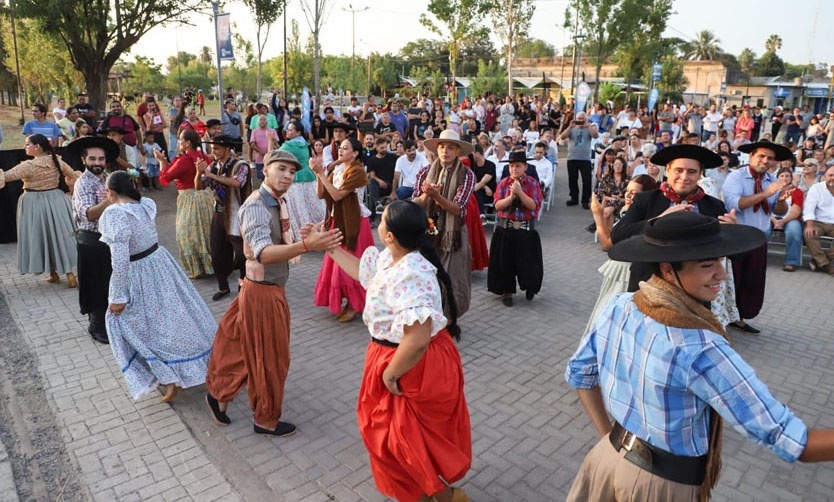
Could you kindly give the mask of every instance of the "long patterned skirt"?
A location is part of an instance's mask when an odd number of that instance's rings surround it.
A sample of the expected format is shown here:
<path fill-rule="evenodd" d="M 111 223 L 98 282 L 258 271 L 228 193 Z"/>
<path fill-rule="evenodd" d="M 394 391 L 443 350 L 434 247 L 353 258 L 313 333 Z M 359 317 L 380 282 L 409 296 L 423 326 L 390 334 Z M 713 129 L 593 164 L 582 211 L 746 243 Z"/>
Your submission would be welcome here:
<path fill-rule="evenodd" d="M 213 197 L 209 191 L 205 190 L 186 189 L 179 191 L 177 202 L 176 225 L 176 239 L 180 249 L 180 256 L 183 268 L 188 278 L 195 278 L 205 275 L 210 275 L 214 273 L 212 265 L 210 250 L 210 234 L 211 218 L 213 210 Z"/>

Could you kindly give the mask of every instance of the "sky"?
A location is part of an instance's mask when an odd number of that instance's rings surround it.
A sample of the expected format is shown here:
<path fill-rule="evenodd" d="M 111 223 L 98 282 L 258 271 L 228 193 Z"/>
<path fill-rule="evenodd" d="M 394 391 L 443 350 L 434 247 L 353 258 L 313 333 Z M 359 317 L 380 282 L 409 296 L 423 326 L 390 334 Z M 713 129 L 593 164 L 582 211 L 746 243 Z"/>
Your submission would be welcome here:
<path fill-rule="evenodd" d="M 727 52 L 737 55 L 747 46 L 760 56 L 764 51 L 764 44 L 769 35 L 775 33 L 782 37 L 783 45 L 778 53 L 783 60 L 796 64 L 812 62 L 834 65 L 834 44 L 827 40 L 825 24 L 816 20 L 834 19 L 834 0 L 675 0 L 665 35 L 692 41 L 700 30 L 710 29 L 720 41 L 720 46 Z M 429 0 L 330 0 L 331 9 L 325 23 L 320 43 L 324 54 L 350 55 L 354 39 L 356 56 L 365 56 L 371 52 L 396 53 L 408 42 L 422 38 L 437 38 L 419 23 L 419 17 Z M 195 14 L 190 17 L 195 26 L 179 25 L 154 28 L 133 49 L 131 54 L 150 57 L 161 63 L 179 50 L 197 54 L 202 46 L 214 47 L 213 22 L 209 14 L 203 15 Z M 570 35 L 561 27 L 569 0 L 535 0 L 536 10 L 529 33 L 531 37 L 543 39 L 559 49 L 570 43 Z M 228 2 L 225 11 L 230 13 L 233 29 L 255 44 L 255 25 L 248 10 L 238 1 Z M 264 54 L 264 60 L 280 55 L 283 49 L 283 21 L 281 17 L 272 28 Z M 302 39 L 306 40 L 310 31 L 301 7 L 302 0 L 289 0 L 288 19 L 298 21 Z M 351 6 L 358 11 L 367 7 L 353 16 L 347 11 Z M 355 18 L 356 32 L 352 30 L 351 17 Z M 796 16 L 792 20 L 788 9 Z"/>

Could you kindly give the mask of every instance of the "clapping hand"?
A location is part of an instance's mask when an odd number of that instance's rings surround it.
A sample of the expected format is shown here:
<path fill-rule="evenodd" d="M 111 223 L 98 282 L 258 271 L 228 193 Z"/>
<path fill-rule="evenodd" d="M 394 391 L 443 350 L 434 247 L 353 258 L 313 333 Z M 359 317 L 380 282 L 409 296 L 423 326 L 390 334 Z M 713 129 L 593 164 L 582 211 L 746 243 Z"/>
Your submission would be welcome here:
<path fill-rule="evenodd" d="M 309 161 L 309 166 L 313 172 L 317 175 L 324 174 L 323 158 L 319 157 L 311 157 Z"/>
<path fill-rule="evenodd" d="M 443 184 L 440 183 L 434 184 L 424 181 L 422 185 L 422 190 L 425 194 L 431 198 L 434 198 L 440 194 L 440 190 Z"/>

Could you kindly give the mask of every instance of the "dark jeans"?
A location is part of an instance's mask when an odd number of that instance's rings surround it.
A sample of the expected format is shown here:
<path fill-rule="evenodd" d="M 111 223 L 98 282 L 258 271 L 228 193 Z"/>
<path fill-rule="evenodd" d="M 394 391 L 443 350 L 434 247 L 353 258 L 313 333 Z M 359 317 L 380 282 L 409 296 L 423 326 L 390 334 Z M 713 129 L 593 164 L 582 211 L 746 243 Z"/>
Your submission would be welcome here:
<path fill-rule="evenodd" d="M 589 204 L 591 195 L 592 187 L 591 179 L 592 177 L 592 165 L 591 161 L 579 160 L 567 160 L 567 168 L 569 179 L 569 190 L 570 200 L 574 201 L 578 200 L 579 190 L 578 182 L 580 173 L 582 178 L 582 195 L 581 200 L 582 204 Z"/>
<path fill-rule="evenodd" d="M 375 179 L 370 179 L 368 187 L 368 206 L 372 213 L 375 213 L 376 209 L 376 205 L 380 198 L 390 196 L 392 182 L 388 182 L 387 188 L 382 189 Z"/>
<path fill-rule="evenodd" d="M 407 200 L 411 198 L 413 194 L 414 187 L 401 186 L 396 189 L 397 198 L 401 200 Z"/>

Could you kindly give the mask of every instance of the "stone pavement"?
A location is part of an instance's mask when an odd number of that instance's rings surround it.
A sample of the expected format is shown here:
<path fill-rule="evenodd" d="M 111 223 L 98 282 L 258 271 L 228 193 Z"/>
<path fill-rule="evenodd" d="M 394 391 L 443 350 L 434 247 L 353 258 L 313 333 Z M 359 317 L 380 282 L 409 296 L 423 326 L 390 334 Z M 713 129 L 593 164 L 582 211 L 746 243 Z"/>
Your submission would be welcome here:
<path fill-rule="evenodd" d="M 286 387 L 283 418 L 299 426 L 298 434 L 284 439 L 255 436 L 245 394 L 230 405 L 231 426 L 215 426 L 205 409 L 202 387 L 184 392 L 173 405 L 162 404 L 153 396 L 134 402 L 128 398 L 108 347 L 91 342 L 78 311 L 76 291 L 45 283 L 42 277 L 20 276 L 15 269 L 15 245 L 1 245 L 0 250 L 0 288 L 23 335 L 37 353 L 49 400 L 72 458 L 76 462 L 91 500 L 180 500 L 383 501 L 370 476 L 365 450 L 357 431 L 354 412 L 368 334 L 362 323 L 338 324 L 325 309 L 312 306 L 312 292 L 322 255 L 310 254 L 292 268 L 287 289 L 292 315 L 292 363 Z M 474 501 L 562 501 L 585 454 L 596 440 L 594 430 L 563 375 L 566 361 L 575 350 L 602 281 L 596 270 L 606 258 L 584 227 L 591 221 L 588 210 L 565 207 L 567 177 L 561 168 L 555 206 L 540 222 L 546 264 L 543 291 L 531 303 L 517 295 L 515 307 L 505 308 L 497 296 L 486 293 L 486 272 L 474 273 L 472 309 L 462 319 L 463 336 L 460 346 L 466 377 L 466 393 L 471 411 L 474 461 L 463 485 Z M 758 338 L 732 333 L 735 346 L 773 391 L 813 427 L 834 427 L 834 347 L 830 317 L 834 279 L 805 271 L 785 273 L 775 258 L 770 264 L 765 310 L 752 324 L 764 329 Z M 834 470 L 831 464 L 789 465 L 730 429 L 725 433 L 724 470 L 713 500 L 831 500 Z M 173 227 L 176 193 L 172 189 L 152 195 L 159 203 L 160 242 L 176 255 Z M 210 301 L 216 285 L 212 278 L 195 281 L 199 291 L 218 319 L 232 300 Z"/>

